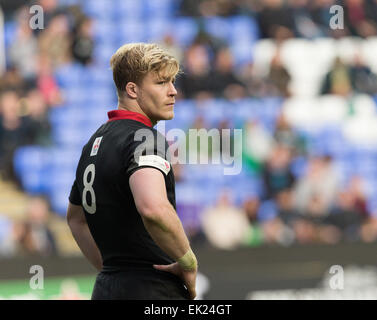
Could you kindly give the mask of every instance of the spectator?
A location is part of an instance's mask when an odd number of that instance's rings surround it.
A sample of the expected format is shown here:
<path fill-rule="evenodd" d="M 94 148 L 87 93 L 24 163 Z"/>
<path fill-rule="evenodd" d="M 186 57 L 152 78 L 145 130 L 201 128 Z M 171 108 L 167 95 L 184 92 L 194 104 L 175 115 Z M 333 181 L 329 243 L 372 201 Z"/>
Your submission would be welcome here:
<path fill-rule="evenodd" d="M 338 95 L 346 97 L 352 93 L 352 87 L 351 72 L 350 67 L 341 60 L 338 56 L 335 61 L 331 70 L 326 74 L 322 87 L 321 94 L 331 94 Z"/>
<path fill-rule="evenodd" d="M 290 125 L 283 112 L 281 112 L 277 118 L 274 132 L 273 136 L 277 144 L 283 145 L 291 149 L 293 157 L 298 156 L 306 155 L 307 149 L 305 138 L 298 133 L 294 131 L 291 125 Z"/>
<path fill-rule="evenodd" d="M 183 51 L 181 47 L 177 45 L 177 44 L 173 35 L 168 33 L 163 38 L 161 44 L 160 42 L 160 46 L 166 49 L 181 63 L 183 59 Z"/>
<path fill-rule="evenodd" d="M 289 72 L 282 63 L 280 55 L 280 49 L 278 48 L 275 53 L 266 71 L 263 71 L 252 63 L 243 68 L 240 73 L 240 78 L 246 87 L 248 94 L 256 97 L 275 96 L 290 97 L 291 93 L 289 87 L 291 79 L 291 76 Z"/>
<path fill-rule="evenodd" d="M 322 196 L 318 194 L 312 194 L 304 209 L 300 212 L 301 216 L 294 222 L 293 227 L 295 232 L 295 236 L 298 242 L 302 244 L 309 243 L 319 243 L 334 244 L 340 241 L 341 237 L 341 231 L 333 225 L 327 223 L 327 220 L 329 212 Z"/>
<path fill-rule="evenodd" d="M 278 49 L 275 54 L 271 61 L 269 73 L 267 77 L 267 82 L 269 85 L 269 89 L 268 96 L 277 96 L 290 97 L 291 93 L 289 87 L 291 79 L 290 73 L 288 71 L 284 66 L 281 60 L 280 54 L 280 50 Z"/>
<path fill-rule="evenodd" d="M 367 198 L 364 181 L 360 176 L 353 176 L 350 181 L 348 185 L 347 190 L 353 198 L 353 202 L 355 210 L 359 213 L 362 218 L 362 220 L 366 220 L 369 216 L 369 213 L 367 207 Z"/>
<path fill-rule="evenodd" d="M 72 37 L 73 38 L 72 45 L 72 55 L 73 59 L 80 63 L 84 65 L 90 64 L 92 62 L 92 58 L 94 46 L 94 42 L 92 34 L 92 27 L 93 23 L 91 19 L 87 18 L 83 18 L 78 24 L 78 26 L 73 30 Z"/>
<path fill-rule="evenodd" d="M 27 119 L 28 118 L 20 116 L 20 110 L 21 106 L 19 97 L 17 93 L 13 91 L 7 91 L 1 95 L 0 100 L 0 168 L 4 179 L 17 181 L 13 168 L 13 154 L 17 147 L 21 146 L 29 141 Z"/>
<path fill-rule="evenodd" d="M 70 61 L 70 44 L 71 42 L 69 34 L 69 30 L 68 21 L 67 17 L 63 14 L 59 14 L 52 18 L 47 28 L 42 31 L 39 37 L 39 41 L 40 55 L 48 57 L 52 64 L 53 68 L 55 68 Z"/>
<path fill-rule="evenodd" d="M 253 63 L 249 63 L 244 66 L 239 72 L 239 76 L 245 87 L 248 95 L 254 97 L 263 97 L 268 95 L 269 90 L 269 86 L 266 80 L 266 75 L 259 71 L 257 66 Z"/>
<path fill-rule="evenodd" d="M 367 2 L 372 3 L 371 1 L 357 0 L 344 0 L 344 7 L 345 25 L 348 27 L 350 35 L 354 36 L 365 37 L 363 38 L 373 36 L 377 34 L 376 21 L 370 20 L 369 17 L 373 18 L 373 12 L 371 16 L 367 11 L 369 8 L 373 10 L 377 7 L 373 7 L 371 3 L 368 7 Z"/>
<path fill-rule="evenodd" d="M 312 19 L 320 29 L 323 36 L 330 36 L 336 37 L 343 36 L 347 35 L 345 30 L 338 29 L 334 30 L 330 28 L 330 21 L 332 17 L 332 13 L 330 11 L 331 6 L 336 5 L 335 0 L 315 0 L 310 2 L 310 7 L 309 7 Z"/>
<path fill-rule="evenodd" d="M 263 168 L 262 174 L 264 182 L 265 188 L 265 197 L 268 199 L 274 199 L 277 194 L 283 190 L 292 188 L 295 182 L 295 178 L 290 167 L 291 163 L 291 150 L 285 146 L 281 145 L 276 145 L 273 149 L 269 155 L 265 164 Z"/>
<path fill-rule="evenodd" d="M 358 232 L 362 222 L 362 215 L 358 211 L 355 205 L 355 200 L 350 192 L 345 190 L 338 193 L 335 205 L 330 214 L 326 219 L 326 223 L 332 225 L 337 228 L 342 234 L 345 240 L 353 241 L 358 240 Z"/>
<path fill-rule="evenodd" d="M 238 5 L 237 1 L 227 0 L 193 0 L 195 1 L 187 0 L 183 0 L 180 6 L 180 10 L 181 14 L 191 16 L 202 16 L 206 17 L 211 16 L 230 16 L 236 14 L 238 11 Z"/>
<path fill-rule="evenodd" d="M 292 228 L 293 229 L 295 224 L 300 217 L 300 213 L 298 211 L 295 207 L 295 202 L 293 196 L 293 192 L 292 190 L 287 188 L 288 189 L 284 189 L 277 193 L 276 197 L 276 201 L 278 213 L 278 216 L 284 224 Z"/>
<path fill-rule="evenodd" d="M 38 43 L 32 32 L 32 30 L 28 23 L 28 19 L 20 21 L 17 30 L 16 37 L 12 43 L 10 47 L 9 54 L 11 64 L 19 71 L 21 76 L 27 79 L 31 79 L 35 78 L 36 74 L 36 60 L 38 48 Z"/>
<path fill-rule="evenodd" d="M 51 127 L 48 116 L 48 107 L 41 94 L 38 90 L 31 90 L 27 95 L 25 100 L 26 102 L 27 113 L 30 119 L 29 124 L 29 138 L 33 144 L 36 144 L 44 146 L 47 146 L 52 144 L 50 133 L 51 133 Z"/>
<path fill-rule="evenodd" d="M 188 48 L 185 54 L 184 69 L 184 73 L 179 79 L 179 86 L 185 98 L 189 99 L 193 98 L 197 98 L 201 96 L 210 97 L 212 96 L 211 89 L 210 66 L 210 62 L 209 55 L 207 49 L 202 45 L 198 44 L 194 44 Z"/>
<path fill-rule="evenodd" d="M 214 207 L 210 207 L 202 213 L 202 225 L 203 231 L 209 241 L 214 247 L 222 249 L 234 249 L 242 244 L 248 231 L 248 220 L 244 212 L 232 204 L 229 193 L 226 191 L 220 195 L 218 202 Z"/>
<path fill-rule="evenodd" d="M 368 21 L 372 23 L 376 28 L 377 26 L 377 0 L 369 0 L 368 2 L 367 0 L 365 4 L 366 8 L 366 14 Z"/>
<path fill-rule="evenodd" d="M 260 31 L 262 38 L 271 38 L 276 40 L 280 42 L 290 38 L 294 37 L 294 21 L 292 13 L 290 9 L 284 5 L 282 0 L 263 0 L 263 9 L 259 12 L 257 17 Z"/>
<path fill-rule="evenodd" d="M 350 241 L 357 241 L 364 236 L 373 235 L 374 226 L 372 220 L 369 220 L 369 215 L 367 211 L 366 199 L 363 188 L 363 182 L 361 178 L 357 176 L 351 178 L 349 184 L 344 189 L 337 193 L 337 196 L 333 208 L 331 208 L 330 214 L 324 218 L 322 227 L 321 226 L 322 235 L 332 236 L 334 241 L 336 236 L 338 237 L 337 241 L 341 240 Z M 322 232 L 327 229 L 327 232 Z"/>
<path fill-rule="evenodd" d="M 202 16 L 230 16 L 235 14 L 239 11 L 238 10 L 237 4 L 233 1 L 229 0 L 204 0 L 200 3 L 199 7 L 199 11 Z"/>
<path fill-rule="evenodd" d="M 292 10 L 292 14 L 294 18 L 294 28 L 295 36 L 301 38 L 313 39 L 319 37 L 323 34 L 320 29 L 313 20 L 311 14 L 309 10 L 309 0 L 289 0 L 288 3 Z"/>
<path fill-rule="evenodd" d="M 29 83 L 21 76 L 19 71 L 16 67 L 12 66 L 7 69 L 0 79 L 0 92 L 11 91 L 15 91 L 19 93 L 21 93 L 27 89 L 28 87 L 35 86 L 35 81 L 32 81 Z"/>
<path fill-rule="evenodd" d="M 200 16 L 201 12 L 200 14 L 199 8 L 200 4 L 203 0 L 182 0 L 180 3 L 180 14 L 184 15 L 185 16 L 192 16 L 196 17 Z"/>
<path fill-rule="evenodd" d="M 12 237 L 13 227 L 13 221 L 7 217 L 0 214 L 0 258 L 3 257 L 10 257 L 14 255 L 15 247 Z"/>
<path fill-rule="evenodd" d="M 247 246 L 257 246 L 263 244 L 263 232 L 260 225 L 258 221 L 258 212 L 260 204 L 259 198 L 257 197 L 249 196 L 243 203 L 243 209 L 249 222 L 248 226 L 248 230 L 245 237 L 244 244 Z"/>
<path fill-rule="evenodd" d="M 353 90 L 357 93 L 363 93 L 371 95 L 377 94 L 377 77 L 367 65 L 363 61 L 360 53 L 355 55 L 353 66 L 350 67 L 350 74 Z"/>
<path fill-rule="evenodd" d="M 243 133 L 243 160 L 250 170 L 257 173 L 263 169 L 263 164 L 267 158 L 273 147 L 274 141 L 272 136 L 269 131 L 266 130 L 262 124 L 255 120 L 255 121 L 250 120 L 245 122 Z"/>
<path fill-rule="evenodd" d="M 371 243 L 377 240 L 377 218 L 375 214 L 371 215 L 373 216 L 368 217 L 368 218 L 362 225 L 360 231 L 360 236 L 363 242 L 367 243 Z"/>
<path fill-rule="evenodd" d="M 331 157 L 327 156 L 322 157 L 317 157 L 310 160 L 306 174 L 296 183 L 295 190 L 296 207 L 300 212 L 304 212 L 309 208 L 315 213 L 319 214 L 322 209 L 326 214 L 328 213 L 332 204 L 334 203 L 339 185 L 339 177 L 333 165 Z"/>
<path fill-rule="evenodd" d="M 190 134 L 190 132 L 186 133 L 186 156 L 191 162 L 191 159 L 196 159 L 193 161 L 199 161 L 196 163 L 202 163 L 203 159 L 208 159 L 209 162 L 211 158 L 214 153 L 220 151 L 212 148 L 212 139 L 209 135 L 207 141 L 200 137 L 199 130 L 204 129 L 209 130 L 209 127 L 205 120 L 203 116 L 200 115 L 195 118 L 193 123 L 188 131 L 195 129 L 198 134 Z"/>
<path fill-rule="evenodd" d="M 229 48 L 225 47 L 217 52 L 215 59 L 215 66 L 213 71 L 211 75 L 212 79 L 211 84 L 211 88 L 216 96 L 223 96 L 230 100 L 237 99 L 241 98 L 245 96 L 245 89 L 242 83 L 236 76 L 234 72 L 234 66 L 233 57 Z"/>
<path fill-rule="evenodd" d="M 14 235 L 17 245 L 18 254 L 25 255 L 34 255 L 49 256 L 57 254 L 56 240 L 48 224 L 49 215 L 50 215 L 48 203 L 43 197 L 35 197 L 31 198 L 26 213 L 26 219 L 15 226 Z"/>
<path fill-rule="evenodd" d="M 64 12 L 64 9 L 58 7 L 58 1 L 56 0 L 39 0 L 39 5 L 42 6 L 43 10 L 45 27 L 48 27 L 51 21 L 54 17 L 60 13 Z"/>
<path fill-rule="evenodd" d="M 63 100 L 58 86 L 53 73 L 53 67 L 50 60 L 48 56 L 40 55 L 38 61 L 38 75 L 37 84 L 40 91 L 44 99 L 46 104 L 51 107 L 61 104 Z"/>
<path fill-rule="evenodd" d="M 279 216 L 279 210 L 276 201 L 272 200 L 269 200 L 262 202 L 258 212 L 258 220 L 261 226 L 263 235 L 263 239 L 264 243 L 269 244 L 280 244 L 286 246 L 291 245 L 294 240 L 294 233 L 288 226 L 284 224 L 282 220 Z"/>
<path fill-rule="evenodd" d="M 305 218 L 306 217 L 301 217 L 297 219 L 293 225 L 293 229 L 296 242 L 303 245 L 317 242 L 317 236 L 316 227 L 310 220 Z"/>

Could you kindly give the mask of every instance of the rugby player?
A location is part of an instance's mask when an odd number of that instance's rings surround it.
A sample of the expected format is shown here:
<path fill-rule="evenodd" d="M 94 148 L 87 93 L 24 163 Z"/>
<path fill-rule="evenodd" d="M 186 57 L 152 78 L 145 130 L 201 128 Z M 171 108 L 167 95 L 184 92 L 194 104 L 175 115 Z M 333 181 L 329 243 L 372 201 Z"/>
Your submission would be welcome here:
<path fill-rule="evenodd" d="M 108 112 L 109 120 L 98 129 L 83 148 L 69 198 L 67 221 L 73 236 L 83 254 L 99 272 L 97 276 L 91 299 L 194 299 L 196 295 L 195 286 L 197 271 L 197 260 L 192 250 L 176 211 L 175 196 L 175 182 L 166 140 L 153 126 L 160 120 L 173 119 L 175 99 L 177 92 L 173 83 L 180 69 L 177 60 L 166 51 L 154 44 L 132 43 L 120 47 L 110 60 L 118 97 L 118 109 Z"/>

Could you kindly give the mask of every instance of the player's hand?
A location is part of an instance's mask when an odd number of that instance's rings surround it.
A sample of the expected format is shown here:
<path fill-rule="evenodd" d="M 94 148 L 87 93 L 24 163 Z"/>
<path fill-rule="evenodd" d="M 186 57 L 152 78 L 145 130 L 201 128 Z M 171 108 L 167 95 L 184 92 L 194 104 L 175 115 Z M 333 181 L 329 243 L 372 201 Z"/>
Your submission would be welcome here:
<path fill-rule="evenodd" d="M 197 269 L 195 269 L 191 271 L 187 271 L 182 268 L 177 262 L 174 263 L 169 265 L 153 265 L 154 268 L 161 271 L 169 272 L 181 278 L 183 281 L 185 285 L 188 290 L 190 298 L 191 299 L 193 300 L 196 296 L 196 281 Z"/>

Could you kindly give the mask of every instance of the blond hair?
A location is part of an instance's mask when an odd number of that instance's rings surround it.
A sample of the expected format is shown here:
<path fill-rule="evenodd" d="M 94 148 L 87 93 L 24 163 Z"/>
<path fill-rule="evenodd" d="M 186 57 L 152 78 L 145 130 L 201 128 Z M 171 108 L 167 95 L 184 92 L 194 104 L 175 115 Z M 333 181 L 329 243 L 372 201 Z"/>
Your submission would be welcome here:
<path fill-rule="evenodd" d="M 117 87 L 118 97 L 122 97 L 125 91 L 126 84 L 129 82 L 133 82 L 140 85 L 145 75 L 151 72 L 157 73 L 161 78 L 168 79 L 173 79 L 180 71 L 179 62 L 169 53 L 165 50 L 161 48 L 156 44 L 138 43 L 130 43 L 120 47 L 111 58 L 110 63 L 113 73 L 113 77 L 116 87 Z"/>

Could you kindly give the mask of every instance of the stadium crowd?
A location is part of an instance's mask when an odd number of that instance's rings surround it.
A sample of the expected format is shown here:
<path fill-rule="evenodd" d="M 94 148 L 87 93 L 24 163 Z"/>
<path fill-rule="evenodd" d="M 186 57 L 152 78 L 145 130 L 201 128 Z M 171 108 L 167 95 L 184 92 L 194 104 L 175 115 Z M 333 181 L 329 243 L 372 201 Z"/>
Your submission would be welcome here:
<path fill-rule="evenodd" d="M 243 149 L 243 166 L 262 182 L 263 191 L 260 195 L 251 193 L 239 206 L 232 200 L 231 185 L 219 192 L 217 202 L 206 208 L 200 207 L 195 219 L 184 224 L 192 241 L 197 245 L 208 243 L 219 248 L 230 249 L 240 246 L 255 246 L 265 244 L 278 244 L 283 245 L 317 243 L 333 244 L 342 241 L 360 241 L 369 242 L 377 240 L 377 221 L 367 204 L 367 191 L 362 177 L 355 175 L 345 184 L 340 180 L 331 155 L 325 154 L 313 155 L 305 138 L 298 133 L 280 112 L 270 131 L 257 122 L 249 121 L 243 128 L 246 139 L 252 147 Z M 186 48 L 179 46 L 169 34 L 159 42 L 169 48 L 181 61 L 184 73 L 176 80 L 180 101 L 188 99 L 200 102 L 216 98 L 237 101 L 244 98 L 279 97 L 285 99 L 293 96 L 289 86 L 292 76 L 282 61 L 279 49 L 275 52 L 266 75 L 256 76 L 253 64 L 237 65 L 227 42 L 206 32 L 201 27 L 201 17 L 245 15 L 256 19 L 261 39 L 268 38 L 280 44 L 291 38 L 306 38 L 355 36 L 365 38 L 377 35 L 377 0 L 314 0 L 237 0 L 181 0 L 177 15 L 195 17 L 200 31 Z M 16 21 L 16 34 L 7 48 L 7 68 L 0 81 L 0 167 L 2 179 L 14 181 L 22 189 L 22 184 L 13 168 L 13 154 L 19 147 L 26 145 L 52 146 L 54 142 L 51 136 L 50 110 L 64 106 L 65 95 L 55 76 L 55 70 L 67 64 L 79 64 L 86 67 L 94 64 L 93 54 L 96 44 L 93 34 L 93 18 L 83 12 L 79 5 L 61 6 L 57 0 L 38 0 L 45 13 L 45 30 L 32 30 L 29 26 L 29 6 L 24 6 L 6 16 L 6 21 Z M 23 223 L 14 223 L 9 238 L 14 242 L 1 252 L 51 254 L 57 253 L 53 233 L 47 228 L 48 204 L 42 197 L 32 201 Z M 352 65 L 338 58 L 323 79 L 320 94 L 331 94 L 349 97 L 353 92 L 377 95 L 377 75 L 356 56 Z M 342 31 L 329 29 L 329 8 L 335 3 L 345 8 L 345 27 Z M 176 184 L 184 183 L 185 165 L 175 165 Z M 306 168 L 299 174 L 293 170 L 295 161 L 303 158 L 308 162 Z M 177 213 L 190 215 L 190 208 L 181 205 L 177 198 Z M 209 129 L 200 117 L 196 117 L 192 127 Z M 222 123 L 224 129 L 228 123 Z"/>

